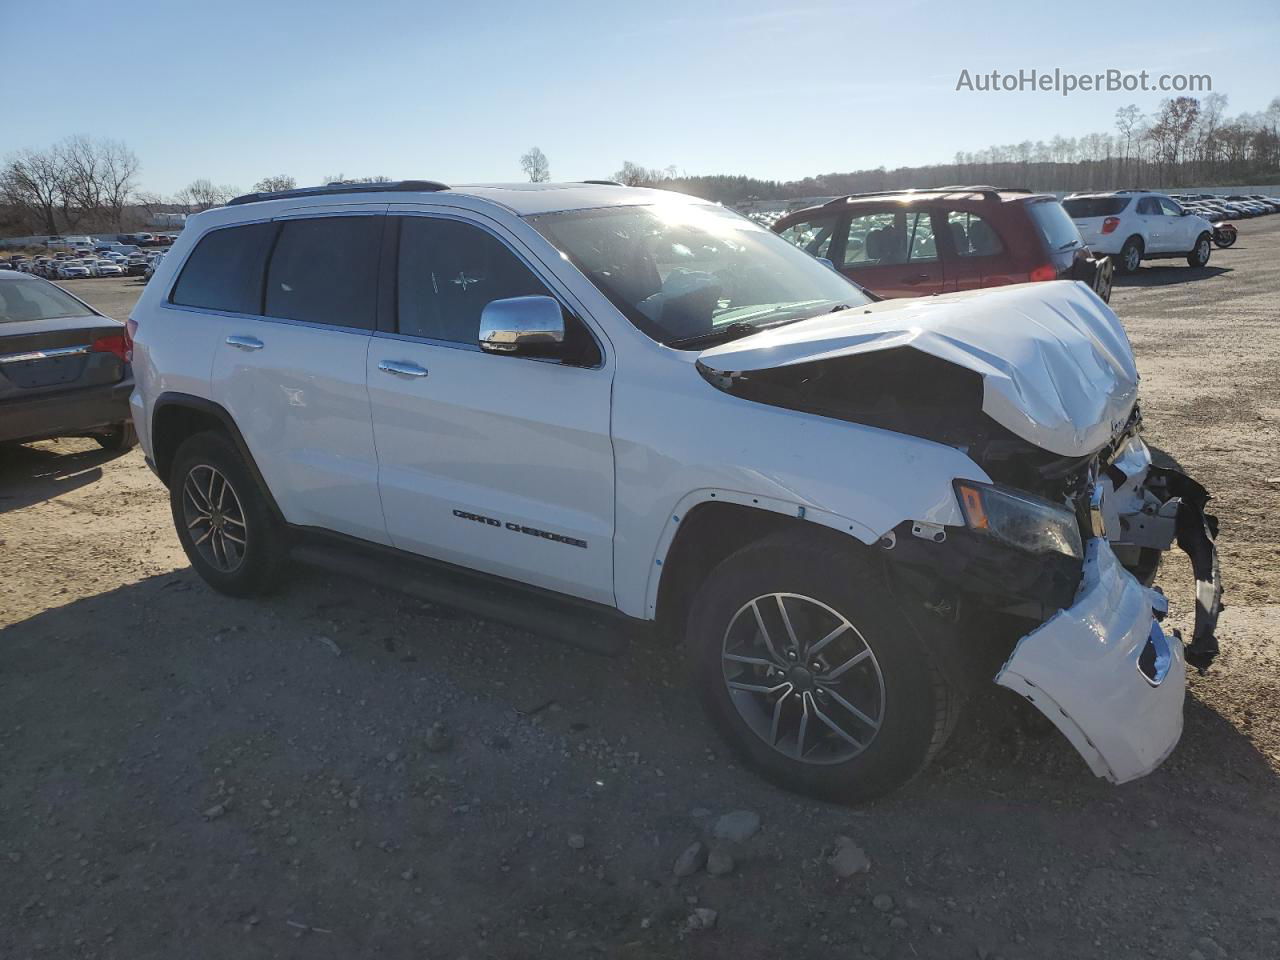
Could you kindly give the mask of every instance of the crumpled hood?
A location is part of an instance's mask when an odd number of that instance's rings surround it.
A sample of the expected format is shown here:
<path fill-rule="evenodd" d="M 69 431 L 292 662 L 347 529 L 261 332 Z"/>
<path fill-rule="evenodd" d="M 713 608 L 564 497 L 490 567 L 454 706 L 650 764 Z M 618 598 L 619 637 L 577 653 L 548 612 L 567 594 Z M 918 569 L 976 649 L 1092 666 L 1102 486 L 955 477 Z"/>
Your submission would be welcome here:
<path fill-rule="evenodd" d="M 979 373 L 983 379 L 983 411 L 1014 434 L 1055 454 L 1084 457 L 1102 448 L 1128 420 L 1137 396 L 1138 376 L 1132 350 L 1121 323 L 1109 307 L 1081 282 L 1062 281 L 1025 284 L 914 299 L 895 299 L 857 307 L 768 330 L 706 350 L 697 357 L 700 364 L 717 372 L 748 372 L 907 346 Z"/>

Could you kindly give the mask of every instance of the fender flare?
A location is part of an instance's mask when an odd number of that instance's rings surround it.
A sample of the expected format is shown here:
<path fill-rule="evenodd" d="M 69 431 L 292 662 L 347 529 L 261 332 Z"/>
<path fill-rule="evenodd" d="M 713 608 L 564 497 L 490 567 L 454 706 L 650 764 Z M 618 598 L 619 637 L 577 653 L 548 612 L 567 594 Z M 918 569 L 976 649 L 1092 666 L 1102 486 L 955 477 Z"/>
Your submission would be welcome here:
<path fill-rule="evenodd" d="M 663 565 L 683 521 L 695 507 L 708 503 L 729 503 L 814 523 L 853 537 L 865 545 L 875 544 L 881 538 L 874 530 L 852 519 L 797 502 L 721 488 L 700 488 L 687 493 L 670 512 L 656 545 L 646 588 L 644 614 L 644 619 L 653 620 L 657 615 L 657 601 L 663 573 Z"/>
<path fill-rule="evenodd" d="M 225 431 L 240 455 L 267 501 L 268 507 L 278 520 L 284 521 L 283 515 L 244 438 L 231 414 L 219 404 L 206 398 L 175 391 L 165 391 L 158 396 L 152 408 L 148 421 L 150 431 L 151 451 L 157 451 L 155 426 L 163 410 L 171 408 L 183 408 L 197 411 L 218 421 Z M 156 469 L 163 483 L 168 484 L 167 472 L 157 456 Z"/>

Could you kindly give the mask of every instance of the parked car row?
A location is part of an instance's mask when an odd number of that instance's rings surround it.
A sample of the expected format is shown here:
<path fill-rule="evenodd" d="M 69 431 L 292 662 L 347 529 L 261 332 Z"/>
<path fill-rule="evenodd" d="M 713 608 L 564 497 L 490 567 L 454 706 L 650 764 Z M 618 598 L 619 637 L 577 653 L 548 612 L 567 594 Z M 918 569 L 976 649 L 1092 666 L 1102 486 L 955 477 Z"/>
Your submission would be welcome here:
<path fill-rule="evenodd" d="M 1209 219 L 1216 220 L 1260 216 L 1280 212 L 1280 198 L 1270 197 L 1262 195 L 1230 195 L 1225 197 L 1207 194 L 1175 194 L 1171 197 L 1185 208 Z"/>
<path fill-rule="evenodd" d="M 36 275 L 50 280 L 129 275 L 150 277 L 149 268 L 163 253 L 154 251 L 150 252 L 123 253 L 112 250 L 103 250 L 94 254 L 80 257 L 65 253 L 48 256 L 28 257 L 19 253 L 0 261 L 0 270 L 9 270 Z"/>

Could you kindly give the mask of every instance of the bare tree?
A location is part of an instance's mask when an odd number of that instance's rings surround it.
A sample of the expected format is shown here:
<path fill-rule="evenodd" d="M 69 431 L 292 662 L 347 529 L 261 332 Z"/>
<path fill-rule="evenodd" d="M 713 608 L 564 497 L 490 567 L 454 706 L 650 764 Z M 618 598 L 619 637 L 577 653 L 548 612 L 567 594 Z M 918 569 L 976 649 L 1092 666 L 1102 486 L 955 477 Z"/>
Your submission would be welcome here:
<path fill-rule="evenodd" d="M 188 212 L 199 212 L 223 205 L 239 193 L 238 188 L 226 185 L 216 185 L 206 178 L 194 180 L 174 196 L 175 203 L 185 206 Z"/>
<path fill-rule="evenodd" d="M 612 179 L 629 186 L 651 185 L 674 179 L 679 169 L 673 164 L 665 168 L 646 168 L 630 161 L 625 161 L 621 169 L 614 174 Z"/>
<path fill-rule="evenodd" d="M 520 161 L 522 169 L 532 183 L 545 182 L 550 180 L 550 171 L 548 157 L 535 145 L 526 153 L 521 156 Z"/>
<path fill-rule="evenodd" d="M 365 176 L 355 177 L 348 177 L 341 173 L 334 175 L 328 175 L 323 178 L 323 183 L 327 185 L 344 184 L 375 183 L 384 183 L 391 182 L 391 177 L 384 175 Z"/>
<path fill-rule="evenodd" d="M 287 191 L 296 188 L 296 180 L 292 176 L 284 175 L 266 176 L 252 187 L 253 192 L 262 192 L 267 193 Z"/>
<path fill-rule="evenodd" d="M 0 193 L 5 203 L 19 210 L 33 225 L 42 228 L 49 236 L 58 233 L 56 214 L 61 203 L 65 172 L 62 160 L 57 151 L 39 151 L 27 149 L 20 151 L 9 158 L 0 172 Z"/>

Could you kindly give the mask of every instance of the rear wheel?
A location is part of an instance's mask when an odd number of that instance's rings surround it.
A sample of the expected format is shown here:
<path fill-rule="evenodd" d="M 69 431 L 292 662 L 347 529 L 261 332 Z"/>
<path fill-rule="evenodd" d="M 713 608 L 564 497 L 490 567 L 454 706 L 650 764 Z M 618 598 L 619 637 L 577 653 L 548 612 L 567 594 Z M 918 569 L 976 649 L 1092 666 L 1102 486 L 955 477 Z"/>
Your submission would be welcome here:
<path fill-rule="evenodd" d="M 1141 262 L 1144 246 L 1140 237 L 1135 236 L 1127 239 L 1122 247 L 1115 264 L 1116 271 L 1122 274 L 1131 274 L 1139 268 Z"/>
<path fill-rule="evenodd" d="M 216 590 L 234 596 L 251 596 L 268 592 L 278 584 L 288 553 L 287 532 L 271 510 L 267 497 L 230 440 L 222 433 L 206 432 L 189 437 L 178 447 L 169 479 L 171 509 L 179 539 L 194 569 Z"/>
<path fill-rule="evenodd" d="M 690 614 L 686 639 L 696 691 L 714 725 L 747 766 L 783 787 L 837 802 L 859 802 L 890 792 L 916 775 L 939 749 L 953 726 L 958 702 L 941 677 L 922 642 L 895 605 L 880 576 L 849 548 L 788 531 L 745 547 L 717 565 L 699 591 Z"/>
<path fill-rule="evenodd" d="M 133 424 L 129 420 L 115 425 L 107 432 L 95 435 L 94 439 L 104 449 L 112 451 L 124 451 L 133 447 L 137 442 L 137 435 Z"/>
<path fill-rule="evenodd" d="M 1193 249 L 1186 259 L 1190 267 L 1199 268 L 1206 266 L 1209 261 L 1211 253 L 1211 235 L 1206 232 L 1199 236 Z"/>

